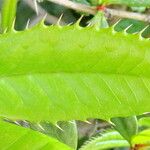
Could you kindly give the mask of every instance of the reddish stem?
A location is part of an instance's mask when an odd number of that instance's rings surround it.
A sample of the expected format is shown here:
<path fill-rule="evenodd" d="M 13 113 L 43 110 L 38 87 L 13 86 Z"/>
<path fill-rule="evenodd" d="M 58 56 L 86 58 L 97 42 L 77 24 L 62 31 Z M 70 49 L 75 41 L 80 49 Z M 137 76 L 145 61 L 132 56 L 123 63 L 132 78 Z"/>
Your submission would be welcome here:
<path fill-rule="evenodd" d="M 135 146 L 130 149 L 133 150 L 140 150 L 140 149 L 148 146 L 150 145 L 140 144 L 135 144 Z"/>
<path fill-rule="evenodd" d="M 104 5 L 100 5 L 95 8 L 99 11 L 105 11 L 106 10 L 106 6 Z"/>

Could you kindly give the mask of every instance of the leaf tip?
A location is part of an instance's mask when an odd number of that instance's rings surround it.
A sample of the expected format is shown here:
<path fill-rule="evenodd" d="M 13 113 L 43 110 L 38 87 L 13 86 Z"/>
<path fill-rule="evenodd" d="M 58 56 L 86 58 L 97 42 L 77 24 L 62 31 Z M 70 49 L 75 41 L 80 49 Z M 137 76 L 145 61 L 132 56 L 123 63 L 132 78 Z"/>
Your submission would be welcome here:
<path fill-rule="evenodd" d="M 64 131 L 56 122 L 55 126 L 59 129 L 64 132 Z"/>
<path fill-rule="evenodd" d="M 124 29 L 124 33 L 125 35 L 129 33 L 127 31 L 134 25 L 132 24 L 128 26 Z"/>
<path fill-rule="evenodd" d="M 57 25 L 60 29 L 62 26 L 61 25 L 61 21 L 63 17 L 63 13 L 62 13 L 59 18 L 56 24 L 56 27 Z"/>
<path fill-rule="evenodd" d="M 81 29 L 82 27 L 80 25 L 82 18 L 83 20 L 84 15 L 80 15 L 82 16 L 77 20 L 75 24 L 74 24 L 76 28 Z"/>

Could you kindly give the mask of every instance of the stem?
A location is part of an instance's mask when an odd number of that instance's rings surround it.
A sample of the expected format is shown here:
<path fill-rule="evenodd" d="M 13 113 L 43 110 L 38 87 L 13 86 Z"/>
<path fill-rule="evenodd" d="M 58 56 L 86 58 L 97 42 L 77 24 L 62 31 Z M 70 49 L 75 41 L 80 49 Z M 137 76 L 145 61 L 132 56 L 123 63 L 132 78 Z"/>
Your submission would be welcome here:
<path fill-rule="evenodd" d="M 102 0 L 103 3 L 112 4 L 117 4 L 129 6 L 138 7 L 150 7 L 150 0 Z"/>
<path fill-rule="evenodd" d="M 108 8 L 106 8 L 104 12 L 105 12 L 106 16 L 117 16 L 123 18 L 127 18 L 134 19 L 146 22 L 150 22 L 150 15 L 148 15 L 137 13 L 125 11 L 120 10 L 116 10 Z M 97 11 L 95 7 L 91 7 L 86 5 L 77 3 L 67 0 L 48 0 L 48 1 L 64 6 L 69 8 L 75 10 L 86 13 L 94 15 L 98 12 Z"/>
<path fill-rule="evenodd" d="M 52 24 L 56 24 L 57 23 L 59 18 L 56 17 L 50 14 L 37 3 L 37 8 L 39 13 L 31 23 L 30 23 L 29 27 L 30 27 L 36 24 L 36 22 L 38 22 L 45 16 L 46 16 L 45 21 Z M 36 8 L 34 6 L 34 2 L 31 0 L 23 0 L 26 4 L 36 12 Z M 65 22 L 61 20 L 60 23 L 62 25 L 66 25 L 66 23 Z"/>
<path fill-rule="evenodd" d="M 69 8 L 82 12 L 90 14 L 94 14 L 92 15 L 96 14 L 96 12 L 95 8 L 85 5 L 78 3 L 73 2 L 68 0 L 47 0 L 49 1 L 57 4 L 62 5 Z"/>
<path fill-rule="evenodd" d="M 105 11 L 106 14 L 113 16 L 117 16 L 122 18 L 126 18 L 133 19 L 146 22 L 150 22 L 150 15 L 148 15 L 137 13 L 125 11 L 120 10 L 116 10 L 107 8 Z"/>

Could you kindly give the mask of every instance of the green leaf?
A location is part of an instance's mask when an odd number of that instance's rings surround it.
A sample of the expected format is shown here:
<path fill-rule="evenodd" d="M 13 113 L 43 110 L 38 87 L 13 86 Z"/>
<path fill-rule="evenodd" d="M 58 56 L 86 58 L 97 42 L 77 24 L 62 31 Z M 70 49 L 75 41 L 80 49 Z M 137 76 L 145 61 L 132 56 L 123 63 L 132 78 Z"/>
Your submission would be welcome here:
<path fill-rule="evenodd" d="M 150 117 L 144 117 L 139 120 L 139 125 L 142 126 L 146 127 L 150 127 Z"/>
<path fill-rule="evenodd" d="M 105 16 L 104 17 L 104 12 L 98 11 L 100 12 L 96 12 L 98 13 L 89 21 L 89 24 L 92 26 L 96 26 L 94 27 L 98 29 L 101 28 L 105 28 L 109 27 L 108 23 Z"/>
<path fill-rule="evenodd" d="M 89 5 L 91 4 L 86 0 L 72 0 L 72 1 L 84 4 Z"/>
<path fill-rule="evenodd" d="M 141 13 L 145 11 L 146 9 L 146 7 L 131 7 L 132 11 L 140 12 Z"/>
<path fill-rule="evenodd" d="M 114 28 L 108 28 L 96 30 L 92 27 L 82 28 L 77 25 L 62 27 L 58 26 L 44 27 L 43 24 L 28 30 L 20 32 L 11 32 L 0 36 L 0 78 L 0 116 L 15 120 L 26 120 L 38 122 L 45 120 L 56 124 L 57 121 L 74 120 L 85 120 L 88 118 L 100 118 L 108 121 L 110 118 L 131 116 L 141 114 L 150 110 L 150 78 L 150 65 L 149 61 L 150 51 L 149 52 L 150 42 L 146 39 L 141 39 L 141 35 L 132 35 L 123 33 L 114 33 Z"/>
<path fill-rule="evenodd" d="M 125 29 L 131 25 L 133 25 L 126 31 L 129 33 L 136 33 L 140 32 L 143 28 L 145 28 L 147 24 L 145 22 L 129 19 L 123 19 L 115 26 L 115 30 L 118 32 L 126 30 Z"/>
<path fill-rule="evenodd" d="M 4 149 L 11 150 L 18 150 L 16 149 L 26 150 L 30 149 L 31 150 L 61 150 L 71 150 L 71 148 L 70 148 L 64 144 L 51 137 L 49 137 L 43 134 L 36 131 L 34 131 L 30 129 L 25 128 L 12 124 L 2 121 L 0 121 L 0 148 L 4 150 Z"/>
<path fill-rule="evenodd" d="M 57 123 L 57 127 L 50 123 L 43 122 L 39 124 L 32 124 L 32 123 L 30 124 L 32 129 L 37 130 L 49 136 L 53 137 L 66 144 L 74 149 L 78 148 L 77 147 L 77 142 L 78 138 L 77 133 L 77 129 L 75 121 L 70 121 L 72 122 L 59 122 Z"/>
<path fill-rule="evenodd" d="M 129 147 L 129 143 L 125 140 L 123 138 L 118 132 L 113 131 L 109 131 L 109 132 L 104 133 L 101 135 L 97 137 L 93 138 L 89 141 L 84 144 L 84 146 L 79 150 L 101 150 L 114 148 L 119 147 Z"/>
<path fill-rule="evenodd" d="M 121 118 L 122 117 L 116 118 L 112 118 L 111 121 L 114 125 L 114 128 L 127 140 L 130 144 L 131 142 L 131 140 L 133 136 L 137 134 L 138 128 L 137 120 L 136 116 L 131 116 L 133 117 Z"/>
<path fill-rule="evenodd" d="M 141 132 L 137 135 L 133 137 L 132 141 L 132 145 L 139 144 L 145 144 L 145 146 L 150 146 L 150 130 L 148 129 L 149 130 L 145 130 Z"/>
<path fill-rule="evenodd" d="M 95 6 L 99 4 L 98 0 L 87 0 L 89 1 L 91 5 L 95 5 Z"/>
<path fill-rule="evenodd" d="M 16 9 L 18 0 L 3 0 L 2 10 L 2 14 L 1 23 L 2 32 L 10 31 L 11 30 L 13 26 L 13 22 L 15 21 Z"/>
<path fill-rule="evenodd" d="M 150 0 L 99 0 L 100 3 L 111 4 L 118 4 L 130 6 L 140 7 L 144 6 L 142 7 L 150 7 Z"/>

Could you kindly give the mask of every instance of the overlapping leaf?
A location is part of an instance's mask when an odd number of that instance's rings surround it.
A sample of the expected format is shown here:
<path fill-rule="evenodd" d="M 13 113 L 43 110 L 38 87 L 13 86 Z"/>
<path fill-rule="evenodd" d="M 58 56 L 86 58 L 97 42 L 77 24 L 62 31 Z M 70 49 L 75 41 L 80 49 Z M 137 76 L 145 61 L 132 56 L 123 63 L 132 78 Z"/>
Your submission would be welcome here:
<path fill-rule="evenodd" d="M 0 148 L 4 150 L 4 149 L 11 150 L 15 150 L 19 149 L 26 150 L 30 149 L 31 150 L 48 150 L 50 149 L 55 150 L 60 150 L 58 149 L 65 150 L 71 150 L 71 148 L 53 138 L 47 136 L 38 132 L 34 131 L 30 129 L 25 128 L 17 126 L 18 125 L 11 124 L 7 122 L 0 121 Z"/>

